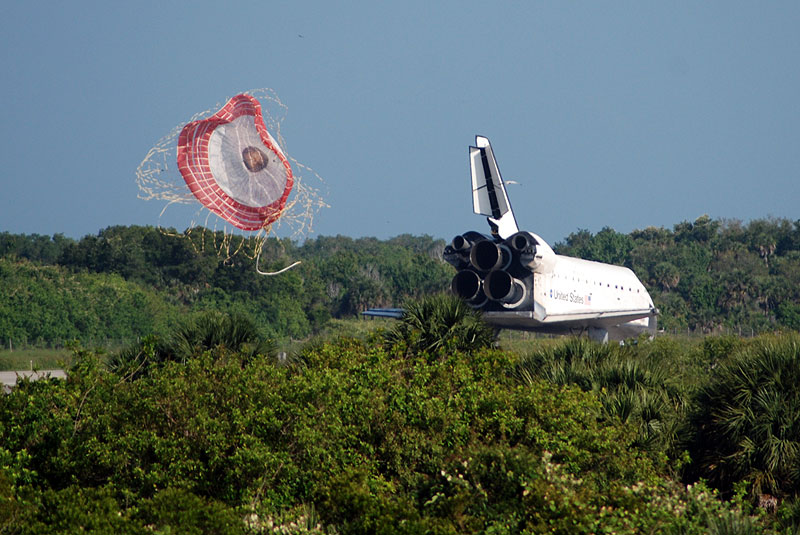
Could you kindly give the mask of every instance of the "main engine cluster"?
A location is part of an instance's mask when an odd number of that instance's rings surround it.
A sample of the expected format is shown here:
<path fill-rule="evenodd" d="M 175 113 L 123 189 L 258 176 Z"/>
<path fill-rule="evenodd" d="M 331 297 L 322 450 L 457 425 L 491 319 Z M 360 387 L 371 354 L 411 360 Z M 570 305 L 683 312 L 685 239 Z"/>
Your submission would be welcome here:
<path fill-rule="evenodd" d="M 537 241 L 529 232 L 518 232 L 506 239 L 492 238 L 474 231 L 469 231 L 454 238 L 444 251 L 443 258 L 458 270 L 451 283 L 451 291 L 467 301 L 472 307 L 486 311 L 503 310 L 515 310 L 530 307 L 533 300 L 533 272 L 537 265 L 536 250 Z"/>

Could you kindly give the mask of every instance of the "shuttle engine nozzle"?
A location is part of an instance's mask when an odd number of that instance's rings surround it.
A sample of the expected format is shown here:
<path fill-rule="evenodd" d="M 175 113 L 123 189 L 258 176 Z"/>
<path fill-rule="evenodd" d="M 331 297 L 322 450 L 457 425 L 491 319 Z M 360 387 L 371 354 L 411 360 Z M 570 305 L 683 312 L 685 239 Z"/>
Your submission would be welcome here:
<path fill-rule="evenodd" d="M 455 275 L 451 282 L 451 288 L 452 292 L 466 301 L 472 306 L 477 308 L 483 306 L 487 300 L 483 290 L 481 280 L 477 273 L 471 270 L 462 270 Z"/>
<path fill-rule="evenodd" d="M 521 304 L 526 299 L 526 292 L 525 285 L 519 280 L 511 276 L 508 272 L 501 270 L 493 270 L 484 278 L 483 289 L 485 294 L 489 299 L 501 302 L 505 308 L 513 308 Z"/>
<path fill-rule="evenodd" d="M 533 288 L 534 270 L 540 260 L 536 256 L 538 243 L 533 235 L 527 232 L 518 232 L 504 240 L 488 237 L 473 230 L 457 236 L 444 249 L 444 259 L 456 268 L 457 272 L 451 282 L 451 291 L 463 299 L 472 307 L 486 312 L 504 310 L 514 310 L 531 306 L 534 294 Z"/>
<path fill-rule="evenodd" d="M 468 267 L 470 262 L 470 254 L 473 244 L 479 241 L 489 239 L 485 236 L 475 231 L 468 231 L 462 235 L 458 235 L 454 237 L 450 244 L 446 246 L 443 252 L 443 259 L 457 269 L 462 269 Z"/>
<path fill-rule="evenodd" d="M 472 247 L 470 253 L 470 262 L 475 269 L 482 271 L 490 271 L 496 269 L 505 269 L 510 265 L 512 257 L 511 252 L 506 245 L 488 240 L 482 240 L 475 243 Z"/>
<path fill-rule="evenodd" d="M 518 232 L 510 237 L 508 240 L 509 245 L 522 266 L 529 269 L 533 269 L 537 266 L 536 253 L 536 243 L 534 238 L 526 232 Z"/>

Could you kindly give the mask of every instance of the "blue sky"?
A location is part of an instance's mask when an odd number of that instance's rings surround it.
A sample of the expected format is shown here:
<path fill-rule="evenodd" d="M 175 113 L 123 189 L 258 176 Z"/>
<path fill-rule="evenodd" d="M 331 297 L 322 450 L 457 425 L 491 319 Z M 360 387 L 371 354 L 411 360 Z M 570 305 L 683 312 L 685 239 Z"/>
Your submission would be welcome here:
<path fill-rule="evenodd" d="M 182 229 L 191 223 L 178 212 L 159 217 L 163 203 L 139 200 L 134 172 L 150 147 L 177 125 L 234 93 L 270 86 L 289 108 L 282 129 L 289 153 L 325 179 L 327 208 L 316 215 L 313 235 L 390 236 L 406 233 L 446 238 L 467 230 L 488 230 L 484 220 L 471 212 L 467 151 L 476 133 L 490 137 L 504 178 L 518 182 L 507 187 L 520 225 L 554 243 L 583 227 L 595 233 L 607 225 L 621 232 L 709 216 L 747 220 L 770 216 L 800 219 L 800 3 L 796 2 L 310 2 L 301 0 L 281 2 L 4 2 L 0 10 L 0 93 L 4 106 L 0 132 L 0 231 L 81 237 L 112 225 L 166 225 Z"/>

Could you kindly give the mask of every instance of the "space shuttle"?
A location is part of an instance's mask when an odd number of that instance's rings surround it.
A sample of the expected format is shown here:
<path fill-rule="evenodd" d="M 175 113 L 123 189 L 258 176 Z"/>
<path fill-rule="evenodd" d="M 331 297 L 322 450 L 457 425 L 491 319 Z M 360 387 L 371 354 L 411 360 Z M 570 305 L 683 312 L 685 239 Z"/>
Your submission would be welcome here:
<path fill-rule="evenodd" d="M 485 321 L 498 329 L 509 329 L 557 334 L 584 334 L 597 341 L 622 340 L 645 333 L 653 336 L 656 332 L 658 311 L 644 286 L 632 271 L 625 267 L 559 255 L 536 233 L 520 231 L 490 143 L 486 137 L 476 136 L 476 144 L 469 148 L 473 203 L 473 212 L 487 217 L 490 229 L 489 235 L 472 230 L 456 236 L 444 250 L 444 259 L 458 270 L 451 283 L 451 290 L 475 309 L 480 310 Z"/>

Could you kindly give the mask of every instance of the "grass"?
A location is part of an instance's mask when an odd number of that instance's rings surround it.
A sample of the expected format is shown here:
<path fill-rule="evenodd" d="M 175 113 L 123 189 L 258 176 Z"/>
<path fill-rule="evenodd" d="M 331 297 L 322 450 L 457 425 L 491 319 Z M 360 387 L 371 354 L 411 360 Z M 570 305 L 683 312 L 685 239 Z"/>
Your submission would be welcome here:
<path fill-rule="evenodd" d="M 396 320 L 380 318 L 349 318 L 347 319 L 332 319 L 326 329 L 309 339 L 299 340 L 282 340 L 278 342 L 279 350 L 289 353 L 296 352 L 312 339 L 327 339 L 344 336 L 365 340 L 379 331 L 388 331 L 396 324 Z M 62 368 L 60 363 L 69 362 L 72 350 L 45 348 L 22 349 L 10 351 L 6 348 L 0 350 L 0 370 L 28 370 L 32 367 L 40 369 Z M 653 356 L 672 358 L 679 354 L 685 361 L 682 366 L 701 367 L 705 364 L 701 356 L 704 337 L 688 337 L 684 335 L 661 334 L 655 338 L 659 342 L 652 348 Z M 539 349 L 557 347 L 566 337 L 537 333 L 503 330 L 498 337 L 497 343 L 500 348 L 523 355 Z M 104 348 L 106 353 L 112 353 L 128 345 L 119 341 Z"/>
<path fill-rule="evenodd" d="M 17 371 L 35 369 L 41 370 L 61 368 L 70 361 L 72 353 L 70 349 L 36 349 L 8 350 L 0 350 L 0 370 L 5 371 Z"/>
<path fill-rule="evenodd" d="M 543 348 L 551 348 L 556 346 L 563 341 L 566 337 L 547 334 L 521 331 L 505 330 L 501 330 L 497 339 L 498 346 L 502 349 L 516 353 L 521 355 L 531 351 Z"/>
<path fill-rule="evenodd" d="M 332 319 L 324 331 L 311 338 L 328 339 L 340 336 L 345 336 L 365 340 L 377 331 L 389 331 L 398 321 L 394 319 L 378 318 L 349 318 L 345 319 Z M 497 339 L 497 347 L 522 355 L 538 349 L 556 347 L 569 337 L 540 333 L 509 330 L 501 330 Z M 684 334 L 675 335 L 667 333 L 661 333 L 656 338 L 660 342 L 652 351 L 666 353 L 670 356 L 675 355 L 691 354 L 689 360 L 693 361 L 699 358 L 697 353 L 702 351 L 702 345 L 705 338 L 696 336 L 688 337 Z M 301 340 L 284 341 L 280 345 L 282 350 L 291 351 L 303 346 L 309 339 Z"/>

